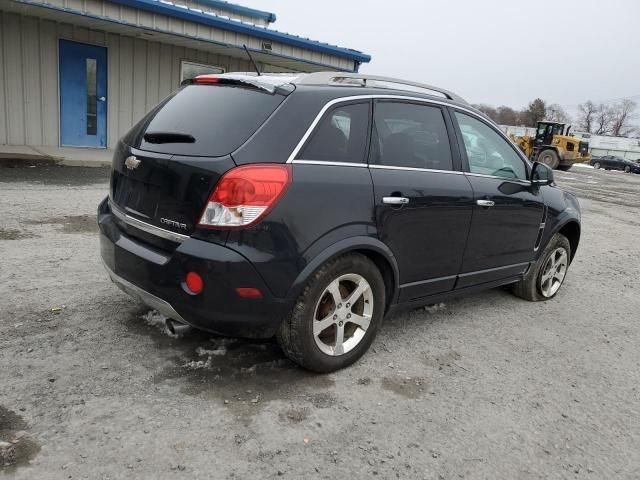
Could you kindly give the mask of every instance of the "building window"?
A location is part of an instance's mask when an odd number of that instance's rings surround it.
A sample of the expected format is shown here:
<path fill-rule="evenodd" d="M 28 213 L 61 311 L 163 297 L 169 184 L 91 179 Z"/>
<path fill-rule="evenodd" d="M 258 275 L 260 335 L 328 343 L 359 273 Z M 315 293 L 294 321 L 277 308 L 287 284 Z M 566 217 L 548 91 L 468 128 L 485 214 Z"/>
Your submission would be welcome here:
<path fill-rule="evenodd" d="M 199 75 L 224 73 L 224 69 L 219 67 L 203 64 L 186 61 L 181 61 L 181 76 L 180 81 L 183 81 L 187 79 L 191 79 Z"/>

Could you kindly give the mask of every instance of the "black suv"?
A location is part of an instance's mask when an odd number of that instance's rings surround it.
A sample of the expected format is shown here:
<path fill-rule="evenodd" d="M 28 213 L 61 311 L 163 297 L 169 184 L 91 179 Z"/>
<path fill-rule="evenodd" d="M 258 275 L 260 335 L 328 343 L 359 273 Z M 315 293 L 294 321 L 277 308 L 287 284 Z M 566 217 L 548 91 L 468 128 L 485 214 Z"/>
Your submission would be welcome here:
<path fill-rule="evenodd" d="M 529 162 L 492 121 L 454 94 L 434 87 L 381 77 L 325 72 L 294 76 L 235 74 L 198 77 L 187 82 L 146 116 L 121 139 L 114 156 L 109 196 L 98 207 L 102 258 L 113 281 L 125 291 L 180 324 L 225 335 L 277 338 L 287 356 L 307 368 L 325 373 L 351 364 L 368 349 L 385 315 L 400 308 L 413 308 L 456 295 L 511 283 L 517 296 L 533 301 L 550 299 L 558 292 L 578 246 L 580 231 L 579 204 L 574 196 L 555 187 L 552 171 L 542 164 Z"/>

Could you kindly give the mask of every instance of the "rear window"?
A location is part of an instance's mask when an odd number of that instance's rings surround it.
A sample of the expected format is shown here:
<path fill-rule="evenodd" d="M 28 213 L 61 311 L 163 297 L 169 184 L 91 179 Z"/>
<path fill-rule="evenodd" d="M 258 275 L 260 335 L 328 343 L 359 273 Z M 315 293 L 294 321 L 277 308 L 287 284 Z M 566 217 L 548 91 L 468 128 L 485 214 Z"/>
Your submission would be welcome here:
<path fill-rule="evenodd" d="M 252 135 L 280 104 L 286 96 L 235 86 L 189 85 L 177 91 L 142 119 L 125 138 L 125 142 L 134 147 L 149 151 L 170 154 L 196 156 L 224 156 L 237 149 Z"/>

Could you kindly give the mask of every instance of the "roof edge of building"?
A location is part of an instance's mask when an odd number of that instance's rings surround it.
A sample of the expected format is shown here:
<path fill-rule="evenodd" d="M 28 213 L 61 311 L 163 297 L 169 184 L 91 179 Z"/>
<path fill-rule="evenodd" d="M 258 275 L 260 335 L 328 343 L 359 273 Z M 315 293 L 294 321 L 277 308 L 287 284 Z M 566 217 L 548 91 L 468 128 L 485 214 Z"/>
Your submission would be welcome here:
<path fill-rule="evenodd" d="M 269 23 L 274 23 L 277 17 L 275 13 L 260 10 L 232 3 L 222 0 L 194 0 L 195 2 L 207 5 L 225 11 L 255 18 L 259 18 Z"/>
<path fill-rule="evenodd" d="M 332 45 L 282 32 L 267 29 L 267 28 L 234 20 L 192 9 L 185 6 L 178 6 L 168 1 L 150 0 L 108 0 L 114 3 L 137 9 L 203 24 L 255 37 L 279 42 L 297 47 L 328 54 L 362 63 L 368 63 L 372 56 L 355 50 Z"/>

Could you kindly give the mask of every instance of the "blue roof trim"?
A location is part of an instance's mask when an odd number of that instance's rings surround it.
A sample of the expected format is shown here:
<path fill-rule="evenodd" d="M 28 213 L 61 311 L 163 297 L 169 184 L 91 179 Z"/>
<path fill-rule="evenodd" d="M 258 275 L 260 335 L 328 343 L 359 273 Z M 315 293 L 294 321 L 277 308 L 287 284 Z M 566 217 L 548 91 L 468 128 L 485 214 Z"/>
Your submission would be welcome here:
<path fill-rule="evenodd" d="M 262 19 L 270 23 L 276 22 L 276 15 L 273 13 L 255 9 L 231 3 L 221 0 L 194 0 L 196 2 L 226 11 L 238 14 Z"/>
<path fill-rule="evenodd" d="M 211 26 L 255 37 L 275 41 L 305 49 L 336 56 L 360 62 L 367 62 L 371 61 L 371 56 L 355 50 L 340 47 L 272 30 L 262 27 L 224 18 L 185 7 L 178 6 L 171 3 L 157 0 L 110 0 L 111 2 L 142 10 Z"/>
<path fill-rule="evenodd" d="M 64 7 L 60 7 L 49 4 L 34 4 L 27 0 L 14 0 L 20 3 L 35 6 L 41 8 L 83 17 L 87 18 L 130 27 L 151 32 L 158 32 L 150 27 L 141 26 L 124 21 L 117 20 L 104 16 L 89 14 Z M 287 55 L 274 53 L 269 52 L 269 55 L 283 59 L 290 60 L 321 67 L 326 67 L 341 72 L 358 72 L 359 62 L 354 62 L 354 69 L 344 69 L 326 64 L 309 60 L 302 59 Z M 196 40 L 200 42 L 216 45 L 225 46 L 225 43 L 217 41 L 198 38 L 182 34 L 166 32 L 167 34 L 191 40 Z M 248 47 L 251 52 L 260 53 L 265 53 L 260 50 Z M 296 71 L 301 73 L 304 71 Z"/>

